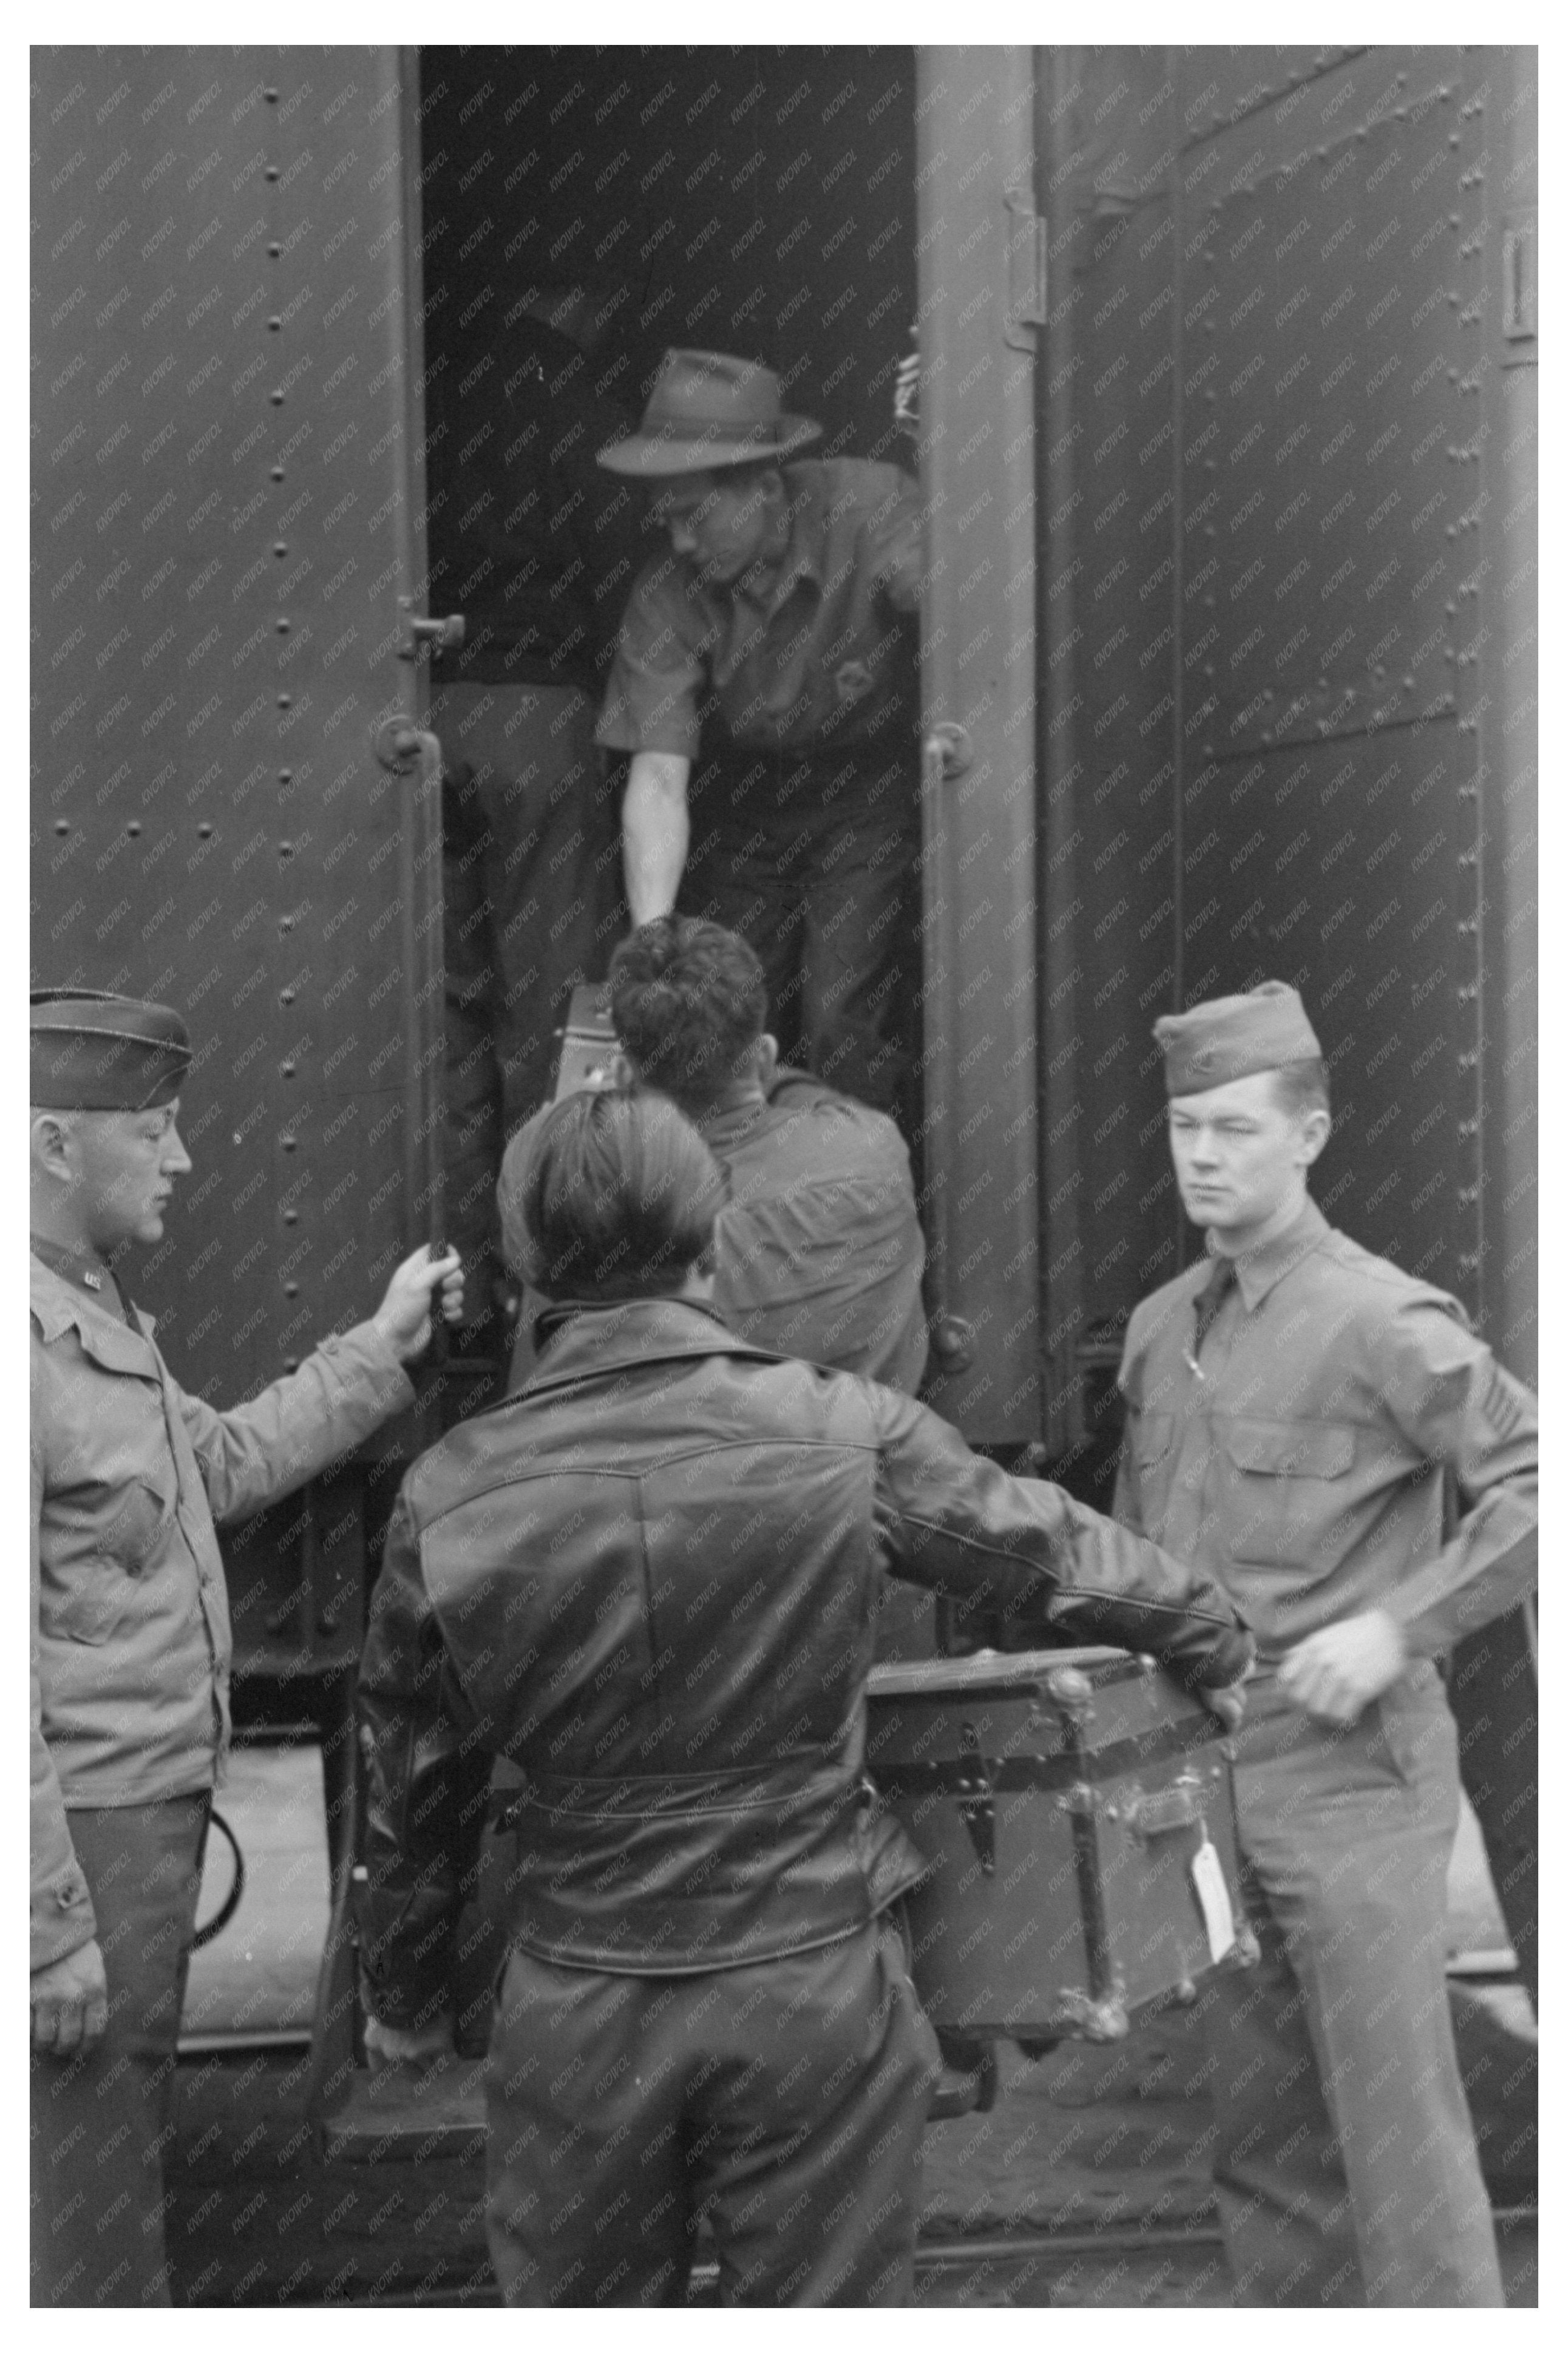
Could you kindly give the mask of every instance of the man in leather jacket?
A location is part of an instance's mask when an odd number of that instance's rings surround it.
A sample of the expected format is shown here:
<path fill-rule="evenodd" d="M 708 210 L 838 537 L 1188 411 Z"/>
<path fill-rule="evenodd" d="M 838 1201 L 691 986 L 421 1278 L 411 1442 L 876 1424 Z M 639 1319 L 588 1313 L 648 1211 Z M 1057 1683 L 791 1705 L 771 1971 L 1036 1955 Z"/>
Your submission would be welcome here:
<path fill-rule="evenodd" d="M 537 1373 L 520 1395 L 458 1427 L 411 1470 L 395 1513 L 361 1669 L 369 1801 L 364 1952 L 373 2059 L 413 2060 L 444 2048 L 457 1889 L 478 1835 L 485 1769 L 502 1752 L 525 1769 L 509 1936 L 489 2068 L 489 2235 L 503 2294 L 514 2305 L 679 2303 L 700 2210 L 711 2218 L 725 2303 L 884 2305 L 910 2299 L 921 2131 L 939 2054 L 912 1990 L 895 1910 L 921 1859 L 864 1780 L 865 1688 L 885 1571 L 991 1610 L 1027 1605 L 1069 1641 L 1117 1641 L 1151 1652 L 1233 1722 L 1251 1643 L 1215 1586 L 1042 1482 L 1010 1479 L 915 1401 L 868 1381 L 771 1355 L 733 1336 L 711 1312 L 710 1246 L 721 1180 L 703 1141 L 667 1100 L 609 1091 L 572 1095 L 540 1122 L 521 1190 L 534 1285 L 555 1300 Z"/>

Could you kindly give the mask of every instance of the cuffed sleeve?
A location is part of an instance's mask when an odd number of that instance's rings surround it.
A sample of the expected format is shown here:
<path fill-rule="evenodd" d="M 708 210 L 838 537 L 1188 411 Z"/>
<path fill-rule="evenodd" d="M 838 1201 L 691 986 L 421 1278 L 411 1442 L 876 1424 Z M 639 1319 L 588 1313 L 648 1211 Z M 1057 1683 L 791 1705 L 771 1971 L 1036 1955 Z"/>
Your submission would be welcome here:
<path fill-rule="evenodd" d="M 963 1609 L 983 1607 L 1045 1622 L 1053 1635 L 1068 1642 L 1112 1644 L 1153 1654 L 1174 1678 L 1190 1687 L 1227 1685 L 1244 1672 L 1252 1654 L 1251 1641 L 1220 1588 L 1201 1570 L 1184 1566 L 1045 1482 L 1013 1478 L 969 1449 L 961 1437 L 930 1411 L 887 1390 L 877 1390 L 881 1467 L 878 1508 L 893 1572 L 945 1595 Z"/>
<path fill-rule="evenodd" d="M 1379 1598 L 1379 1605 L 1400 1624 L 1411 1651 L 1427 1656 L 1442 1651 L 1524 1599 L 1536 1580 L 1538 1536 L 1538 1406 L 1533 1394 L 1504 1369 L 1454 1314 L 1433 1302 L 1417 1299 L 1393 1316 L 1384 1336 L 1379 1367 L 1384 1408 L 1409 1443 L 1429 1462 L 1443 1465 L 1452 1477 L 1459 1512 L 1438 1553 Z"/>
<path fill-rule="evenodd" d="M 293 1373 L 274 1383 L 246 1405 L 220 1414 L 198 1398 L 178 1391 L 179 1404 L 216 1521 L 239 1518 L 285 1496 L 372 1435 L 388 1418 L 413 1403 L 414 1389 L 398 1358 L 373 1323 L 367 1322 L 330 1338 Z"/>

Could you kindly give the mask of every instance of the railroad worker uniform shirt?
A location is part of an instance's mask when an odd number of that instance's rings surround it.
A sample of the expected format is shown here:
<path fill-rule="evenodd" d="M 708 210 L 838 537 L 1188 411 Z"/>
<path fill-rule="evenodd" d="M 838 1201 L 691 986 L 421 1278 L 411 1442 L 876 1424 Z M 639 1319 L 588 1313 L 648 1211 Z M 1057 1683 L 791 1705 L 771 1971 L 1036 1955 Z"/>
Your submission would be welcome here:
<path fill-rule="evenodd" d="M 1119 1382 L 1129 1408 L 1116 1515 L 1178 1556 L 1215 1574 L 1255 1631 L 1263 1660 L 1277 1659 L 1310 1633 L 1376 1607 L 1399 1622 L 1412 1656 L 1433 1656 L 1523 1597 L 1535 1572 L 1537 1411 L 1534 1397 L 1498 1364 L 1451 1297 L 1368 1252 L 1331 1227 L 1310 1199 L 1288 1232 L 1236 1264 L 1237 1278 L 1195 1350 L 1194 1305 L 1212 1271 L 1205 1260 L 1142 1303 L 1131 1316 Z M 1457 1477 L 1463 1518 L 1446 1544 L 1442 1525 L 1444 1465 Z"/>
<path fill-rule="evenodd" d="M 896 467 L 861 459 L 801 460 L 782 467 L 791 528 L 784 557 L 731 586 L 705 586 L 689 558 L 664 551 L 638 577 L 626 610 L 596 741 L 614 751 L 663 751 L 695 760 L 729 744 L 790 754 L 879 739 L 890 725 L 909 736 L 914 726 L 909 642 L 900 617 L 916 610 L 921 581 L 919 494 L 913 480 Z"/>
<path fill-rule="evenodd" d="M 913 628 L 921 575 L 919 495 L 911 480 L 892 465 L 844 459 L 782 465 L 790 534 L 783 554 L 732 585 L 704 586 L 690 558 L 667 551 L 642 571 L 626 610 L 596 741 L 614 751 L 672 753 L 691 761 L 691 849 L 679 903 L 742 934 L 761 959 L 780 1051 L 862 1101 L 912 1120 L 913 1017 L 907 975 L 918 966 L 913 914 L 917 825 L 918 672 Z"/>
<path fill-rule="evenodd" d="M 874 1379 L 912 1396 L 920 1386 L 927 1357 L 926 1320 L 921 1288 L 925 1255 L 906 1145 L 891 1119 L 802 1072 L 781 1068 L 766 1099 L 704 1113 L 694 1122 L 721 1167 L 727 1193 L 715 1229 L 715 1311 L 728 1328 L 752 1345 Z M 510 1265 L 521 1273 L 528 1251 L 517 1187 L 541 1113 L 510 1144 L 498 1192 L 504 1246 Z M 509 1382 L 510 1394 L 521 1388 L 536 1361 L 533 1324 L 546 1303 L 528 1290 L 520 1316 Z"/>
<path fill-rule="evenodd" d="M 697 1124 L 726 1178 L 727 1198 L 716 1228 L 718 1263 L 714 1304 L 729 1327 L 753 1345 L 859 1375 L 913 1395 L 924 1373 L 928 1341 L 921 1285 L 925 1255 L 906 1147 L 891 1119 L 802 1073 L 784 1070 L 764 1102 L 717 1111 Z"/>

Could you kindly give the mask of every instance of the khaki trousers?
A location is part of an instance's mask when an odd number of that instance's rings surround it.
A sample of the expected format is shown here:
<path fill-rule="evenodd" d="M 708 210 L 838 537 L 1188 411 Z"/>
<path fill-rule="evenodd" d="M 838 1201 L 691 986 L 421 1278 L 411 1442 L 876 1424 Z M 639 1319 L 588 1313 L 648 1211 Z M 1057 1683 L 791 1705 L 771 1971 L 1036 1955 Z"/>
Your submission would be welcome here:
<path fill-rule="evenodd" d="M 1205 2060 L 1215 2107 L 1214 2176 L 1236 2297 L 1241 2304 L 1279 2306 L 1493 2306 L 1503 2303 L 1492 2223 L 1455 2051 L 1446 1977 L 1446 1876 L 1459 1813 L 1456 1729 L 1434 1668 L 1421 1662 L 1343 1735 L 1318 1731 L 1285 1703 L 1271 1677 L 1253 1682 L 1237 1747 L 1236 1785 L 1241 1841 L 1264 1949 L 1260 1968 L 1217 1978 L 1205 1995 Z"/>
<path fill-rule="evenodd" d="M 211 1797 L 205 1793 L 144 1805 L 68 1811 L 72 1841 L 94 1902 L 109 1989 L 109 2026 L 99 2044 L 68 2059 L 34 2052 L 30 2071 L 32 2160 L 31 2300 L 35 2306 L 152 2308 L 171 2303 L 164 2241 L 163 2155 L 168 2144 L 178 2029 L 199 1891 Z"/>

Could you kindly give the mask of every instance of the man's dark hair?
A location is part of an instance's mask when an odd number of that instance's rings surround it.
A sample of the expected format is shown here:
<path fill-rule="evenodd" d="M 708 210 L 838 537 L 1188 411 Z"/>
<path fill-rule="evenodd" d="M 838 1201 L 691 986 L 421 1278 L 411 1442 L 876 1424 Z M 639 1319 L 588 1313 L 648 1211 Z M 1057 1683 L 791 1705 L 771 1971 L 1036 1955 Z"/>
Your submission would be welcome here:
<path fill-rule="evenodd" d="M 741 1071 L 746 1057 L 763 1033 L 768 1009 L 763 968 L 754 952 L 739 934 L 710 922 L 672 914 L 643 924 L 616 949 L 609 969 L 610 1010 L 616 1034 L 641 1082 L 659 1089 L 688 1113 L 700 1113 L 718 1101 Z"/>
<path fill-rule="evenodd" d="M 707 1145 L 673 1103 L 656 1094 L 602 1090 L 574 1092 L 543 1116 L 531 1138 L 520 1187 L 521 1271 L 547 1297 L 618 1301 L 678 1292 L 692 1267 L 709 1271 L 714 1224 L 723 1196 L 723 1182 Z"/>
<path fill-rule="evenodd" d="M 1329 1074 L 1324 1060 L 1312 1056 L 1279 1066 L 1272 1074 L 1275 1081 L 1274 1098 L 1279 1108 L 1289 1115 L 1301 1116 L 1313 1110 L 1330 1111 Z"/>

